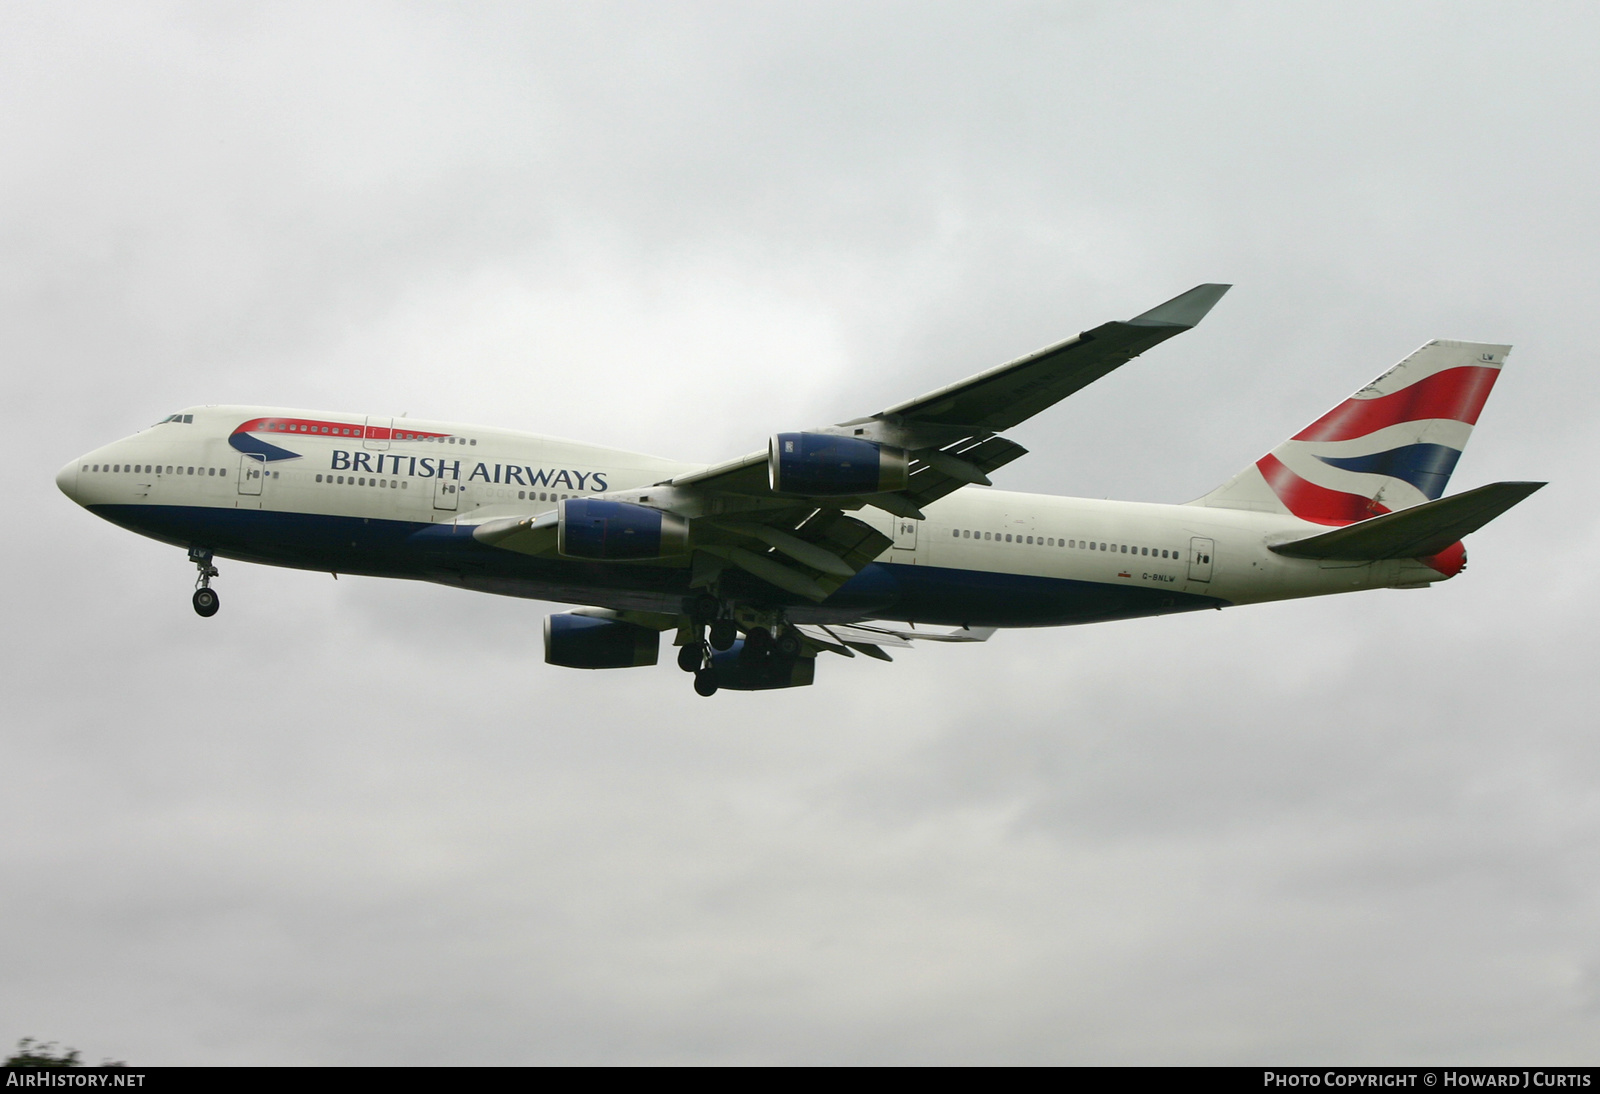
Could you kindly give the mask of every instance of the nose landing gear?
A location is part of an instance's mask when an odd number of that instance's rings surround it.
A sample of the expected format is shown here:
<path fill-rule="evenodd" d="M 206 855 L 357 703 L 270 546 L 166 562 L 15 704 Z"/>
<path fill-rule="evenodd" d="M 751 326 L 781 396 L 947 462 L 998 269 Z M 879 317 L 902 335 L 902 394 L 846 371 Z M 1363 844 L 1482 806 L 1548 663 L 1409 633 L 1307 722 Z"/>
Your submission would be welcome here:
<path fill-rule="evenodd" d="M 220 606 L 218 594 L 209 587 L 211 578 L 218 576 L 219 572 L 212 563 L 213 555 L 209 549 L 190 547 L 189 558 L 196 566 L 199 572 L 192 600 L 193 608 L 199 616 L 208 618 L 216 614 Z"/>

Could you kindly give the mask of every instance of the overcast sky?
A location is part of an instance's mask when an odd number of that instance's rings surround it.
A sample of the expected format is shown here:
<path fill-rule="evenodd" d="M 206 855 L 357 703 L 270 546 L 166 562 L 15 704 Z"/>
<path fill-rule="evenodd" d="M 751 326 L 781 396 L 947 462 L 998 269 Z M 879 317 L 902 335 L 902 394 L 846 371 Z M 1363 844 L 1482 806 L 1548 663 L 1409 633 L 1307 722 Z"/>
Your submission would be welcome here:
<path fill-rule="evenodd" d="M 14 506 L 3 598 L 5 715 L 0 740 L 0 1048 L 31 1035 L 139 1064 L 1588 1062 L 1600 1043 L 1600 785 L 1596 311 L 1600 10 L 1591 4 L 855 3 L 273 4 L 8 3 L 0 7 L 0 350 Z M 1004 488 L 1179 503 L 1205 492 L 1432 337 L 1516 345 L 1451 487 L 1548 478 L 1550 487 L 1469 540 L 1470 569 L 1446 585 L 1081 628 L 1003 632 L 984 647 L 906 650 L 893 664 L 826 658 L 811 689 L 698 698 L 675 667 L 588 674 L 542 664 L 539 605 L 422 585 L 220 563 L 221 614 L 196 618 L 184 553 L 97 521 L 54 489 L 57 467 L 190 404 L 256 403 L 481 422 L 706 461 L 746 453 L 774 432 L 863 415 L 1110 319 L 1125 319 L 1203 280 L 1237 284 L 1206 322 L 1011 433 L 1033 453 L 999 473 Z"/>

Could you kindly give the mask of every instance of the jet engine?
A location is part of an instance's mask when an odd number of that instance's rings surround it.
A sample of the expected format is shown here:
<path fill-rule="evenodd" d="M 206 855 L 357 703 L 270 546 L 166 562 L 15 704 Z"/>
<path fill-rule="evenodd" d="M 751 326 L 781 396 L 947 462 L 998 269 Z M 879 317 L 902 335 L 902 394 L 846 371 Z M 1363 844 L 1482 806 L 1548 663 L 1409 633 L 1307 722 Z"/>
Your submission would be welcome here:
<path fill-rule="evenodd" d="M 544 622 L 545 661 L 549 664 L 582 669 L 602 669 L 636 667 L 655 665 L 658 659 L 660 632 L 628 622 L 569 613 L 547 616 Z"/>
<path fill-rule="evenodd" d="M 879 493 L 904 489 L 909 482 L 908 461 L 904 450 L 853 437 L 810 433 L 780 433 L 772 437 L 769 446 L 769 479 L 773 490 L 780 493 L 814 496 L 838 496 Z"/>
<path fill-rule="evenodd" d="M 689 534 L 687 522 L 676 515 L 638 504 L 593 498 L 572 498 L 561 502 L 557 546 L 560 554 L 570 557 L 603 560 L 657 559 L 687 553 Z"/>

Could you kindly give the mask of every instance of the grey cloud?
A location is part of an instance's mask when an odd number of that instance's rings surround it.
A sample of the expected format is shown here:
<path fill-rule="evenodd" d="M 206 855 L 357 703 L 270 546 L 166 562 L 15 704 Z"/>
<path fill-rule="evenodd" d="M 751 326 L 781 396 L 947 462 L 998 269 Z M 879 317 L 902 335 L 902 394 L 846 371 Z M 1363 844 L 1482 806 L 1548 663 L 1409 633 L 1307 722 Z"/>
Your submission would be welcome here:
<path fill-rule="evenodd" d="M 0 276 L 13 533 L 5 545 L 4 922 L 3 1037 L 42 1036 L 139 1063 L 1587 1061 L 1595 1030 L 1594 489 L 1596 388 L 1586 321 L 1595 289 L 1593 12 L 1583 6 L 960 5 L 603 4 L 499 6 L 12 6 L 2 15 Z M 758 446 L 772 430 L 867 413 L 1211 279 L 1239 285 L 1205 323 L 1017 431 L 1034 453 L 1004 472 L 1004 488 L 1170 501 L 1195 497 L 1434 336 L 1517 343 L 1456 481 L 1550 477 L 1549 489 L 1472 539 L 1469 571 L 1447 586 L 1063 631 L 1003 633 L 985 646 L 824 664 L 812 689 L 698 700 L 675 670 L 576 674 L 541 664 L 537 605 L 421 586 L 223 564 L 221 615 L 194 619 L 182 553 L 97 522 L 56 493 L 51 476 L 70 457 L 196 401 L 259 401 L 476 420 L 710 461 Z"/>

